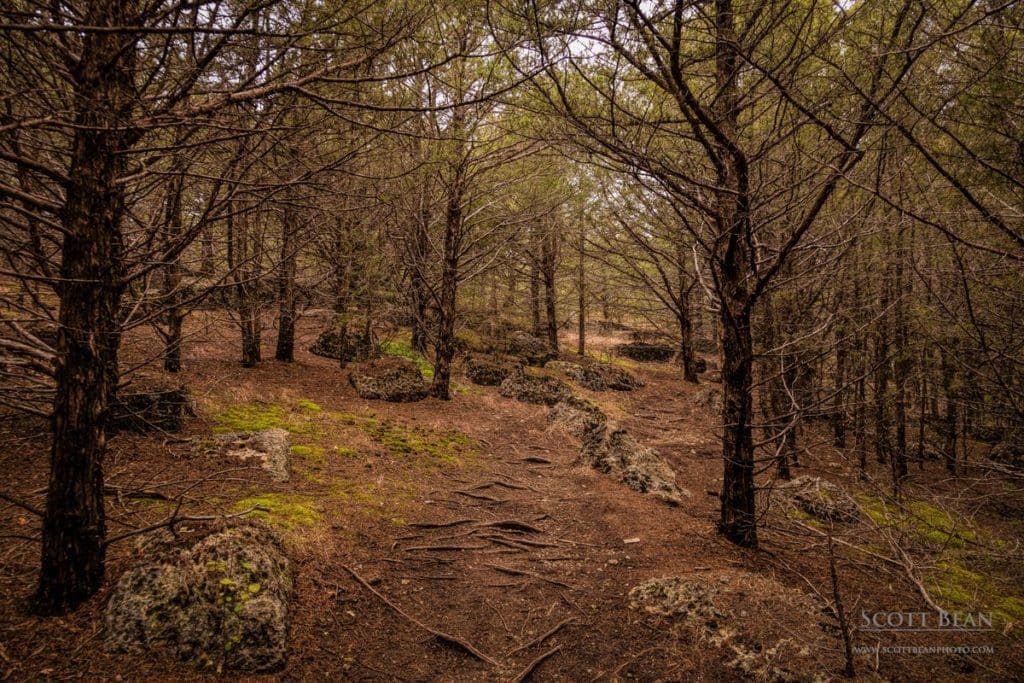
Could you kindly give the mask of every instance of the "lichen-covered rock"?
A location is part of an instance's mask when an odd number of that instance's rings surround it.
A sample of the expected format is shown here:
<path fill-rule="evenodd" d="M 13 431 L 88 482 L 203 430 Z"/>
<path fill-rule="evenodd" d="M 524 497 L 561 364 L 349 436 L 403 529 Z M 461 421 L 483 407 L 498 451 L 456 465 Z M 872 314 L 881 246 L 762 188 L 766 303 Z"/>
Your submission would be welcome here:
<path fill-rule="evenodd" d="M 616 345 L 614 348 L 615 353 L 620 356 L 643 362 L 662 362 L 671 360 L 674 356 L 676 351 L 672 346 L 640 342 L 633 342 L 629 343 Z"/>
<path fill-rule="evenodd" d="M 676 484 L 674 471 L 654 450 L 642 445 L 624 430 L 610 424 L 585 436 L 581 452 L 583 459 L 594 468 L 605 473 L 618 475 L 623 482 L 635 490 L 648 494 L 671 505 L 679 505 L 690 493 Z"/>
<path fill-rule="evenodd" d="M 289 449 L 290 434 L 287 430 L 280 428 L 272 428 L 252 433 L 231 433 L 219 434 L 214 437 L 216 442 L 224 445 L 224 452 L 227 457 L 244 462 L 256 461 L 260 467 L 266 470 L 275 481 L 287 481 L 289 477 L 288 468 L 290 450 Z"/>
<path fill-rule="evenodd" d="M 520 358 L 529 365 L 540 367 L 557 357 L 557 353 L 545 340 L 521 331 L 514 331 L 507 335 L 505 342 L 505 347 L 508 354 Z"/>
<path fill-rule="evenodd" d="M 139 546 L 140 563 L 121 576 L 113 590 L 105 612 L 105 644 L 110 651 L 144 654 L 151 650 L 165 648 L 181 659 L 190 661 L 205 671 L 222 667 L 243 672 L 270 672 L 282 669 L 285 663 L 290 599 L 293 587 L 291 565 L 280 540 L 269 528 L 252 522 L 228 527 L 213 525 L 204 528 L 180 529 L 176 537 L 164 531 Z"/>
<path fill-rule="evenodd" d="M 110 410 L 109 427 L 112 432 L 120 431 L 143 432 L 155 431 L 178 432 L 183 428 L 186 419 L 194 414 L 189 393 L 185 385 L 143 380 L 133 386 L 119 392 Z"/>
<path fill-rule="evenodd" d="M 571 379 L 587 389 L 593 391 L 631 391 L 644 385 L 639 379 L 624 369 L 607 363 L 593 362 L 584 364 L 562 361 L 551 361 L 545 367 L 564 372 Z"/>
<path fill-rule="evenodd" d="M 486 386 L 498 386 L 508 377 L 519 369 L 520 365 L 506 360 L 476 356 L 472 356 L 465 362 L 465 373 L 468 379 L 475 384 Z"/>
<path fill-rule="evenodd" d="M 526 403 L 546 405 L 551 406 L 572 396 L 572 391 L 566 383 L 554 377 L 535 377 L 522 372 L 514 372 L 501 383 L 499 392 L 502 396 Z"/>
<path fill-rule="evenodd" d="M 421 400 L 427 396 L 428 388 L 418 367 L 410 360 L 399 357 L 383 357 L 353 370 L 348 377 L 360 398 L 393 402 L 412 402 Z"/>
<path fill-rule="evenodd" d="M 605 414 L 592 402 L 572 396 L 554 404 L 547 417 L 553 424 L 561 426 L 568 430 L 570 434 L 584 440 L 589 434 L 602 430 L 607 421 Z"/>
<path fill-rule="evenodd" d="M 701 619 L 706 620 L 719 619 L 723 616 L 717 609 L 713 600 L 718 591 L 718 585 L 706 580 L 693 580 L 676 576 L 652 578 L 631 589 L 628 595 L 630 608 L 661 616 L 677 616 L 686 619 Z"/>
<path fill-rule="evenodd" d="M 699 390 L 694 396 L 693 400 L 695 404 L 702 407 L 715 414 L 721 413 L 723 406 L 723 396 L 721 390 L 711 387 L 706 387 Z"/>
<path fill-rule="evenodd" d="M 853 498 L 842 488 L 818 477 L 802 476 L 776 486 L 774 492 L 784 503 L 792 505 L 807 514 L 822 521 L 843 522 L 857 521 L 859 514 L 859 509 Z"/>
<path fill-rule="evenodd" d="M 360 362 L 379 356 L 379 351 L 377 345 L 371 337 L 364 333 L 354 333 L 350 331 L 343 336 L 338 329 L 332 328 L 321 333 L 309 350 L 313 354 L 328 358 L 350 362 Z"/>

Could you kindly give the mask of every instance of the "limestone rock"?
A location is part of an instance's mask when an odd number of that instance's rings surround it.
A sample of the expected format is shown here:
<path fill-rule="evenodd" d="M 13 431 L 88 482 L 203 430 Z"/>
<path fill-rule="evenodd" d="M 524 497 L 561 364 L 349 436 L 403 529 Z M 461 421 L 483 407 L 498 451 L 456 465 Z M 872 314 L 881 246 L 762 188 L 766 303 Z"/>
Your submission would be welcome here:
<path fill-rule="evenodd" d="M 152 431 L 179 432 L 183 427 L 186 419 L 194 414 L 189 393 L 185 385 L 156 380 L 144 380 L 118 393 L 115 401 L 110 410 L 109 426 L 112 431 L 148 432 Z"/>
<path fill-rule="evenodd" d="M 309 350 L 312 354 L 345 362 L 361 362 L 375 357 L 379 354 L 377 346 L 371 338 L 364 333 L 360 334 L 350 332 L 343 336 L 338 329 L 328 329 L 321 333 Z"/>
<path fill-rule="evenodd" d="M 521 331 L 515 331 L 506 336 L 505 347 L 508 354 L 520 358 L 528 365 L 540 367 L 557 357 L 557 353 L 545 340 Z"/>
<path fill-rule="evenodd" d="M 620 344 L 614 347 L 615 353 L 620 356 L 643 362 L 662 362 L 671 360 L 675 356 L 676 349 L 671 346 L 666 345 L 641 342 L 632 342 L 630 343 Z"/>

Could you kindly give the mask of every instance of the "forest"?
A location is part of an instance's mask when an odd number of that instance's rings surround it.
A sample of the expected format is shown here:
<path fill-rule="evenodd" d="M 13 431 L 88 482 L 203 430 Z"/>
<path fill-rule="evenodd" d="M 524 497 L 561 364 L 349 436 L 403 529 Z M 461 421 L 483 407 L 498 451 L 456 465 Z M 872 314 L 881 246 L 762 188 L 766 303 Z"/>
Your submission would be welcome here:
<path fill-rule="evenodd" d="M 619 680 L 1019 680 L 1024 663 L 1024 2 L 1008 0 L 7 0 L 0 4 L 0 680 Z"/>

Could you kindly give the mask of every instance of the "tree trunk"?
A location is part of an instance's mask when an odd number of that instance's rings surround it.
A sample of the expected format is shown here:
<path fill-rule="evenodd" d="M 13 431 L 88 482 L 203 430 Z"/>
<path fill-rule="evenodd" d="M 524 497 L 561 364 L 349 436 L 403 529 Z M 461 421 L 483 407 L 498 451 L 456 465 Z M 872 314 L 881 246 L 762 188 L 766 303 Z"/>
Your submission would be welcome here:
<path fill-rule="evenodd" d="M 281 249 L 280 253 L 278 290 L 279 300 L 279 323 L 275 355 L 276 360 L 291 363 L 294 359 L 295 330 L 296 318 L 296 299 L 295 284 L 297 260 L 297 247 L 295 243 L 296 229 L 296 220 L 295 209 L 286 203 L 283 209 L 281 224 Z"/>
<path fill-rule="evenodd" d="M 716 79 L 718 90 L 715 111 L 723 139 L 718 145 L 722 162 L 719 168 L 716 220 L 724 234 L 718 249 L 719 287 L 723 358 L 723 478 L 719 530 L 728 540 L 745 547 L 757 547 L 752 426 L 752 377 L 753 347 L 751 326 L 749 281 L 753 256 L 749 251 L 749 203 L 746 159 L 737 147 L 738 97 L 737 84 L 738 62 L 735 20 L 731 0 L 715 0 L 716 46 Z"/>
<path fill-rule="evenodd" d="M 410 275 L 410 292 L 412 320 L 411 327 L 411 344 L 413 348 L 422 354 L 426 353 L 427 347 L 427 317 L 428 292 L 426 282 L 426 257 L 428 246 L 428 235 L 427 231 L 430 220 L 430 208 L 426 197 L 421 197 L 421 206 L 415 221 L 411 246 L 413 263 Z"/>
<path fill-rule="evenodd" d="M 555 232 L 551 226 L 547 226 L 542 237 L 542 246 L 541 271 L 543 279 L 545 297 L 546 331 L 549 345 L 557 352 L 559 348 L 557 316 L 556 315 L 556 282 L 557 258 L 557 245 Z"/>
<path fill-rule="evenodd" d="M 578 249 L 578 264 L 577 279 L 578 301 L 578 334 L 577 353 L 580 357 L 585 356 L 586 346 L 586 279 L 585 260 L 586 234 L 585 229 L 581 226 L 579 230 Z"/>
<path fill-rule="evenodd" d="M 177 258 L 163 267 L 163 286 L 166 310 L 166 319 L 164 368 L 167 372 L 176 373 L 182 369 L 181 350 L 183 322 L 186 314 L 181 304 L 181 270 Z M 171 247 L 181 236 L 181 214 L 184 174 L 177 174 L 168 184 L 168 196 L 164 230 L 165 247 Z"/>
<path fill-rule="evenodd" d="M 532 258 L 530 268 L 530 294 L 531 316 L 531 334 L 537 338 L 541 335 L 540 274 L 540 269 L 536 258 Z"/>
<path fill-rule="evenodd" d="M 462 174 L 457 172 L 449 190 L 449 198 L 446 213 L 445 233 L 443 245 L 441 282 L 438 305 L 437 333 L 433 383 L 430 389 L 431 396 L 447 401 L 450 397 L 451 366 L 455 351 L 455 324 L 457 297 L 458 273 L 462 232 Z"/>
<path fill-rule="evenodd" d="M 103 464 L 108 401 L 118 381 L 119 311 L 124 275 L 121 221 L 124 210 L 124 188 L 117 181 L 125 169 L 124 151 L 130 144 L 126 126 L 133 113 L 135 45 L 124 33 L 96 31 L 84 34 L 80 59 L 74 66 L 76 123 L 62 221 L 65 234 L 62 247 L 61 282 L 56 289 L 60 303 L 50 476 L 42 534 L 41 570 L 33 607 L 43 614 L 60 613 L 81 603 L 98 589 L 104 576 L 105 532 Z M 97 0 L 86 5 L 83 23 L 94 26 L 125 26 L 135 22 L 135 7 L 131 0 Z"/>
<path fill-rule="evenodd" d="M 685 269 L 687 251 L 683 242 L 677 243 L 676 257 L 678 300 L 676 314 L 680 335 L 680 342 L 679 353 L 685 381 L 693 383 L 699 383 L 693 344 L 693 321 L 691 315 L 690 295 L 693 285 Z"/>

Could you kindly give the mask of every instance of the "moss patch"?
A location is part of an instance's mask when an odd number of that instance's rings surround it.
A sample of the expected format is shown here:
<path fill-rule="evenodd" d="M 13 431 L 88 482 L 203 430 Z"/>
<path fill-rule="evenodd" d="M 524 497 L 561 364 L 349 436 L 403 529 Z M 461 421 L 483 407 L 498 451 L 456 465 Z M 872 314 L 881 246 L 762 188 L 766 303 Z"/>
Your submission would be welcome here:
<path fill-rule="evenodd" d="M 393 340 L 385 341 L 380 344 L 380 349 L 383 354 L 405 358 L 413 362 L 417 367 L 425 378 L 429 380 L 433 378 L 434 370 L 432 364 L 420 353 L 411 346 L 411 342 L 407 335 L 403 335 Z"/>
<path fill-rule="evenodd" d="M 300 399 L 296 404 L 298 408 L 304 411 L 314 413 L 319 413 L 323 410 L 321 406 L 311 400 L 305 399 Z"/>
<path fill-rule="evenodd" d="M 214 433 L 241 432 L 255 432 L 275 428 L 287 428 L 287 414 L 283 407 L 271 404 L 264 404 L 250 403 L 234 405 L 215 416 L 216 425 L 214 429 Z"/>
<path fill-rule="evenodd" d="M 261 508 L 250 512 L 250 516 L 265 519 L 272 524 L 287 530 L 291 530 L 303 526 L 313 526 L 319 523 L 322 518 L 320 511 L 314 507 L 314 497 L 295 494 L 265 493 L 237 501 L 233 507 L 238 512 L 254 507 Z"/>
<path fill-rule="evenodd" d="M 475 458 L 478 453 L 478 446 L 474 441 L 465 435 L 453 430 L 442 432 L 434 432 L 418 429 L 410 429 L 388 420 L 382 421 L 374 420 L 372 424 L 367 424 L 365 428 L 369 435 L 388 450 L 391 455 L 399 457 L 417 456 L 424 459 L 428 462 L 440 466 L 449 465 L 460 466 Z"/>

